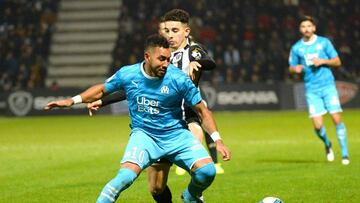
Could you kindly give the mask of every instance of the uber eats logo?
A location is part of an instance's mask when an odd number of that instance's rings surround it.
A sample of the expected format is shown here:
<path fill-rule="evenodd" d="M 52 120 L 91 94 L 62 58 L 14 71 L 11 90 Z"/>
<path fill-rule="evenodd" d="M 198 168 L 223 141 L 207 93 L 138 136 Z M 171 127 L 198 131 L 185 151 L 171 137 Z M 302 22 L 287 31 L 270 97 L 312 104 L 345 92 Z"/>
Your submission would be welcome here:
<path fill-rule="evenodd" d="M 160 102 L 155 100 L 148 99 L 145 97 L 141 96 L 136 98 L 137 99 L 138 109 L 137 107 L 138 112 L 146 112 L 150 114 L 159 114 L 160 112 L 159 107 L 158 109 L 159 105 Z"/>

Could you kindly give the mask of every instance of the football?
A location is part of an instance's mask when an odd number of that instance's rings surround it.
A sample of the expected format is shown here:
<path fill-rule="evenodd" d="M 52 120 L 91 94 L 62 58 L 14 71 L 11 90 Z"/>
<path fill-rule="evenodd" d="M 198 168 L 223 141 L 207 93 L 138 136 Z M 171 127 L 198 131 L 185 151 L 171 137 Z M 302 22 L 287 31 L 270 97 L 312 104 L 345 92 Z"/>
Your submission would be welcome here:
<path fill-rule="evenodd" d="M 276 197 L 266 197 L 261 201 L 258 203 L 283 203 L 283 201 Z"/>

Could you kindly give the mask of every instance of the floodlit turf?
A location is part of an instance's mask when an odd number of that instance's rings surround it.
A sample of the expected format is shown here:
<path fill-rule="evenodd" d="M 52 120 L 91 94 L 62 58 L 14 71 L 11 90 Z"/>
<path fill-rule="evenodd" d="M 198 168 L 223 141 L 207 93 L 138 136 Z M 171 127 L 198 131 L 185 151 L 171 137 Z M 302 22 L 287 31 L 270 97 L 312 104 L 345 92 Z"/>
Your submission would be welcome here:
<path fill-rule="evenodd" d="M 325 159 L 324 146 L 314 134 L 306 112 L 259 112 L 215 113 L 219 128 L 226 143 L 232 151 L 232 161 L 223 164 L 225 174 L 217 176 L 213 184 L 204 194 L 207 203 L 218 202 L 234 202 L 255 203 L 267 196 L 276 196 L 287 202 L 314 202 L 319 203 L 360 202 L 360 110 L 346 109 L 343 117 L 348 130 L 351 164 L 347 166 L 341 165 L 339 147 L 333 126 L 328 115 L 326 119 L 326 127 L 335 152 L 335 162 L 327 163 Z M 129 120 L 127 116 L 97 116 L 93 117 L 81 116 L 73 116 L 59 117 L 10 118 L 0 117 L 0 202 L 94 202 L 105 183 L 117 173 L 120 159 L 127 141 L 129 131 L 128 124 Z M 144 172 L 130 188 L 121 194 L 118 202 L 153 202 L 147 190 L 147 176 Z M 174 202 L 180 202 L 180 194 L 189 181 L 189 176 L 176 176 L 173 166 L 169 179 L 169 185 L 172 190 Z"/>

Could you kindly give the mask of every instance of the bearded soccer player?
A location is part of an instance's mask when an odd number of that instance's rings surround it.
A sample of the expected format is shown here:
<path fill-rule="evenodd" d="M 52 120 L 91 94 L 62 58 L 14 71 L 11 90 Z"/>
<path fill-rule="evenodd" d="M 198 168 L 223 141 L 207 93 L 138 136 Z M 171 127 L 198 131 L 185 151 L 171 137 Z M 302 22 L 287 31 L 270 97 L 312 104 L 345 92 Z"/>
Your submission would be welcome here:
<path fill-rule="evenodd" d="M 173 9 L 165 14 L 161 19 L 159 26 L 159 33 L 167 38 L 170 44 L 170 48 L 172 52 L 170 62 L 176 66 L 191 77 L 195 85 L 198 86 L 202 70 L 210 70 L 215 69 L 216 65 L 203 48 L 199 45 L 190 41 L 189 37 L 190 33 L 189 20 L 189 15 L 186 11 L 179 9 Z M 169 161 L 162 159 L 148 168 L 149 189 L 155 201 L 159 203 L 168 203 L 172 201 L 171 191 L 166 184 L 169 171 L 171 164 Z M 189 129 L 198 140 L 202 141 L 204 135 L 200 120 L 195 112 L 189 106 L 185 106 L 184 111 L 186 121 Z M 102 106 L 123 100 L 126 98 L 125 93 L 120 91 L 106 97 L 89 105 L 90 109 L 95 110 Z M 216 145 L 208 134 L 205 137 L 210 154 L 215 164 L 217 174 L 225 173 L 217 159 Z M 178 166 L 175 171 L 179 175 L 183 175 L 187 172 Z"/>
<path fill-rule="evenodd" d="M 191 181 L 180 197 L 185 202 L 202 202 L 199 198 L 204 190 L 211 185 L 216 173 L 214 163 L 201 143 L 187 130 L 187 126 L 182 117 L 182 107 L 183 101 L 188 105 L 193 107 L 203 122 L 204 127 L 216 143 L 217 149 L 222 155 L 224 160 L 230 160 L 230 152 L 224 144 L 217 129 L 215 121 L 211 113 L 205 105 L 198 90 L 186 74 L 173 65 L 169 65 L 170 57 L 169 43 L 165 38 L 159 35 L 152 35 L 147 38 L 144 48 L 144 62 L 123 67 L 102 84 L 94 85 L 82 93 L 72 98 L 47 103 L 46 109 L 51 109 L 55 107 L 68 107 L 78 103 L 87 103 L 97 100 L 106 94 L 123 89 L 127 96 L 131 121 L 131 135 L 121 162 L 121 167 L 117 175 L 105 185 L 98 198 L 97 203 L 106 203 L 115 202 L 121 193 L 130 186 L 143 170 L 158 160 L 164 158 L 182 167 L 191 172 Z"/>
<path fill-rule="evenodd" d="M 312 121 L 316 135 L 324 142 L 327 159 L 330 162 L 334 160 L 334 155 L 331 143 L 327 136 L 323 120 L 323 114 L 329 113 L 335 125 L 338 139 L 341 148 L 342 164 L 347 165 L 350 163 L 348 149 L 347 137 L 345 125 L 341 119 L 341 115 L 342 109 L 340 103 L 338 94 L 336 89 L 334 77 L 331 71 L 331 68 L 337 68 L 341 66 L 341 61 L 336 50 L 329 39 L 315 34 L 316 26 L 313 18 L 309 16 L 306 16 L 300 20 L 299 29 L 303 37 L 292 46 L 289 59 L 289 69 L 291 73 L 304 74 L 305 92 L 309 115 Z"/>

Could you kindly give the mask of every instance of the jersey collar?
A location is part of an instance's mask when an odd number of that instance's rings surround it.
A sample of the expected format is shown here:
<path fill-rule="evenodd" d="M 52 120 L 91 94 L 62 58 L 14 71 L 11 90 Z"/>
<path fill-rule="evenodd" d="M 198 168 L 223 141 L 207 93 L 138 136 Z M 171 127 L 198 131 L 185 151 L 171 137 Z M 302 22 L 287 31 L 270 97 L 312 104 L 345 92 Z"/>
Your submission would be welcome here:
<path fill-rule="evenodd" d="M 317 39 L 317 37 L 318 37 L 315 33 L 313 39 L 306 42 L 302 39 L 302 43 L 306 45 L 310 45 L 314 44 Z"/>
<path fill-rule="evenodd" d="M 141 62 L 140 67 L 141 71 L 145 78 L 146 77 L 147 79 L 154 80 L 158 80 L 159 78 L 158 77 L 154 77 L 149 75 L 145 72 L 144 67 L 145 62 L 143 62 L 145 61 Z"/>

